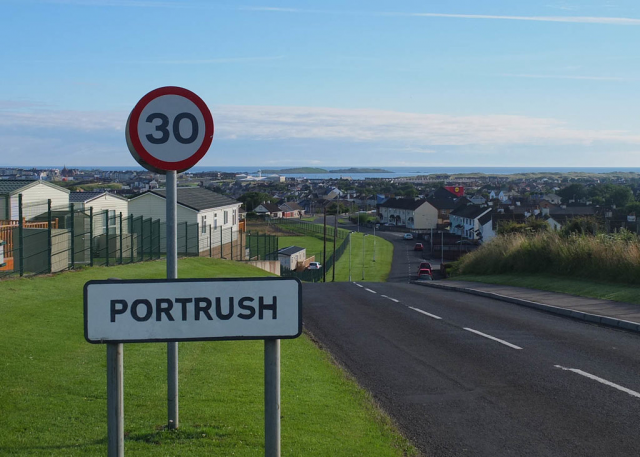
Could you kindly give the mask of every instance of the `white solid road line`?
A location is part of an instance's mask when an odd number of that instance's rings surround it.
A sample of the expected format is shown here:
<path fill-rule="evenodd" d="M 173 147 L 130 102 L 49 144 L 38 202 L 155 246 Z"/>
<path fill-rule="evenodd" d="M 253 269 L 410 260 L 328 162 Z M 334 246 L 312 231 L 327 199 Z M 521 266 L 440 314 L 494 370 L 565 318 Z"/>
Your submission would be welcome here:
<path fill-rule="evenodd" d="M 386 298 L 397 303 L 399 303 L 399 300 L 389 297 L 385 295 L 381 295 L 381 297 Z"/>
<path fill-rule="evenodd" d="M 470 328 L 464 328 L 464 330 L 471 332 L 484 337 L 495 341 L 505 345 L 514 349 L 516 349 L 521 350 L 522 348 L 518 346 L 512 344 L 506 341 L 499 339 L 487 334 L 478 331 Z"/>
<path fill-rule="evenodd" d="M 377 292 L 368 288 L 365 288 L 366 291 L 376 294 Z"/>
<path fill-rule="evenodd" d="M 614 388 L 635 397 L 640 398 L 640 393 L 636 392 L 604 379 L 578 369 L 570 368 L 563 367 L 559 365 L 555 365 L 555 367 L 566 371 L 570 371 L 581 375 L 590 379 L 594 380 L 603 384 Z"/>
<path fill-rule="evenodd" d="M 433 314 L 427 312 L 410 306 L 408 307 L 413 310 L 428 316 L 435 319 L 441 320 L 442 318 Z"/>

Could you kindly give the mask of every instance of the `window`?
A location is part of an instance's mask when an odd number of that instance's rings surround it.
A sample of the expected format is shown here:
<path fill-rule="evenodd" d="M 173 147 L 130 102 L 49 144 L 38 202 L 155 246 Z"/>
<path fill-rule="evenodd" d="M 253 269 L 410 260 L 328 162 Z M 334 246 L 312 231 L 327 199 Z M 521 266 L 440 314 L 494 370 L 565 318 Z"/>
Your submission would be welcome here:
<path fill-rule="evenodd" d="M 104 225 L 103 223 L 104 232 L 108 234 L 115 234 L 117 225 L 116 222 L 116 214 L 115 210 L 108 210 L 108 212 L 105 216 Z"/>
<path fill-rule="evenodd" d="M 228 224 L 228 211 L 224 211 L 224 217 L 223 215 L 224 220 L 223 222 L 225 225 Z"/>
<path fill-rule="evenodd" d="M 206 234 L 207 230 L 206 221 L 206 215 L 205 215 L 201 217 L 201 232 L 202 234 Z"/>
<path fill-rule="evenodd" d="M 213 228 L 214 230 L 217 229 L 217 213 L 214 213 Z"/>
<path fill-rule="evenodd" d="M 236 225 L 237 221 L 236 220 L 236 209 L 233 209 L 232 212 L 232 224 L 235 225 Z"/>

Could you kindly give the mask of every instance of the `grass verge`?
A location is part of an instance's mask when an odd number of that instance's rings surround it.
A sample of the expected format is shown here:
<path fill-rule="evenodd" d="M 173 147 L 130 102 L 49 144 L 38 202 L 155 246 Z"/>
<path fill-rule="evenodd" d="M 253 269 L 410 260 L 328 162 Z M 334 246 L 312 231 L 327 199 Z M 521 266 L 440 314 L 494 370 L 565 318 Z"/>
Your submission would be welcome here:
<path fill-rule="evenodd" d="M 587 280 L 571 279 L 548 275 L 517 275 L 513 274 L 483 275 L 456 275 L 450 279 L 454 280 L 471 281 L 483 283 L 507 285 L 576 295 L 582 296 L 638 304 L 640 305 L 640 286 L 633 286 Z"/>
<path fill-rule="evenodd" d="M 376 262 L 373 261 L 374 243 L 374 237 L 369 235 L 365 238 L 364 257 L 364 277 L 366 281 L 377 282 L 384 282 L 389 276 L 393 254 L 393 244 L 379 237 L 375 237 Z M 319 238 L 312 236 L 283 236 L 278 238 L 278 246 L 282 248 L 290 246 L 299 246 L 307 249 L 307 257 L 315 255 L 316 261 L 323 262 L 323 241 Z M 351 240 L 351 270 L 352 280 L 362 280 L 363 268 L 363 233 L 353 233 Z M 349 249 L 348 247 L 336 264 L 336 281 L 349 281 Z M 327 238 L 327 258 L 333 251 L 333 238 Z M 331 280 L 334 275 L 331 268 L 327 272 L 327 280 Z M 338 239 L 338 245 L 343 241 Z"/>
<path fill-rule="evenodd" d="M 83 336 L 82 287 L 87 280 L 115 277 L 126 279 L 165 277 L 165 262 L 157 261 L 105 268 L 96 267 L 51 276 L 0 282 L 0 320 L 3 324 L 0 347 L 3 356 L 0 362 L 0 455 L 43 456 L 106 456 L 106 347 L 87 343 Z M 166 344 L 125 344 L 125 448 L 128 455 L 143 456 L 169 455 L 174 456 L 227 455 L 254 456 L 263 454 L 263 343 L 258 341 L 180 343 L 180 405 L 181 429 L 177 432 L 166 431 Z M 360 389 L 305 335 L 297 340 L 282 340 L 282 445 L 285 455 L 315 456 L 402 456 L 416 453 L 409 443 L 395 432 L 391 422 L 372 403 L 365 392 Z M 179 277 L 229 277 L 268 276 L 261 270 L 228 261 L 204 258 L 190 258 L 179 260 Z"/>

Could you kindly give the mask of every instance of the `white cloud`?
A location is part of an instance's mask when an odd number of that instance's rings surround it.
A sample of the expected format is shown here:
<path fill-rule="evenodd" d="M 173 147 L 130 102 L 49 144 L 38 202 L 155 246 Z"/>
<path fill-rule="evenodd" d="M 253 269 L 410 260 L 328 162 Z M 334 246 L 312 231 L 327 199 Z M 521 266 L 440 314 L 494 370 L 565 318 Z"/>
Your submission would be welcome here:
<path fill-rule="evenodd" d="M 460 116 L 444 114 L 427 114 L 365 109 L 346 109 L 302 107 L 251 106 L 211 106 L 216 126 L 216 138 L 230 140 L 333 140 L 376 143 L 393 142 L 398 144 L 400 150 L 425 153 L 431 153 L 433 146 L 497 145 L 587 145 L 599 142 L 630 144 L 640 144 L 640 133 L 617 130 L 590 130 L 569 127 L 565 122 L 556 119 L 509 115 L 486 115 Z M 114 132 L 121 136 L 129 112 L 69 111 L 42 110 L 26 112 L 22 110 L 1 110 L 0 115 L 0 128 L 13 130 L 21 128 L 38 131 L 54 129 L 60 129 L 82 133 L 96 132 L 109 135 Z"/>

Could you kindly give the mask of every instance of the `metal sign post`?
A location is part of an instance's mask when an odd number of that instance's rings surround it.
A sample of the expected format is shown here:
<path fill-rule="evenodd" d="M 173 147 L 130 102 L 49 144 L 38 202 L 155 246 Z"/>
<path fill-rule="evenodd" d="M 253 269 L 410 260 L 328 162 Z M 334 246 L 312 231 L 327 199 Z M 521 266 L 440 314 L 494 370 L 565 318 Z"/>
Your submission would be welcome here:
<path fill-rule="evenodd" d="M 265 392 L 264 396 L 265 402 L 265 457 L 280 457 L 281 453 L 281 429 L 280 386 L 280 339 L 265 339 L 264 344 L 264 372 Z"/>
<path fill-rule="evenodd" d="M 123 389 L 123 345 L 118 343 L 111 343 L 107 345 L 107 402 L 108 418 L 107 422 L 108 434 L 108 457 L 124 457 L 124 412 Z"/>
<path fill-rule="evenodd" d="M 166 238 L 167 260 L 167 279 L 178 279 L 177 258 L 177 171 L 168 171 L 166 175 Z M 178 373 L 178 342 L 167 342 L 167 395 L 168 429 L 177 429 L 179 426 L 179 396 Z"/>

